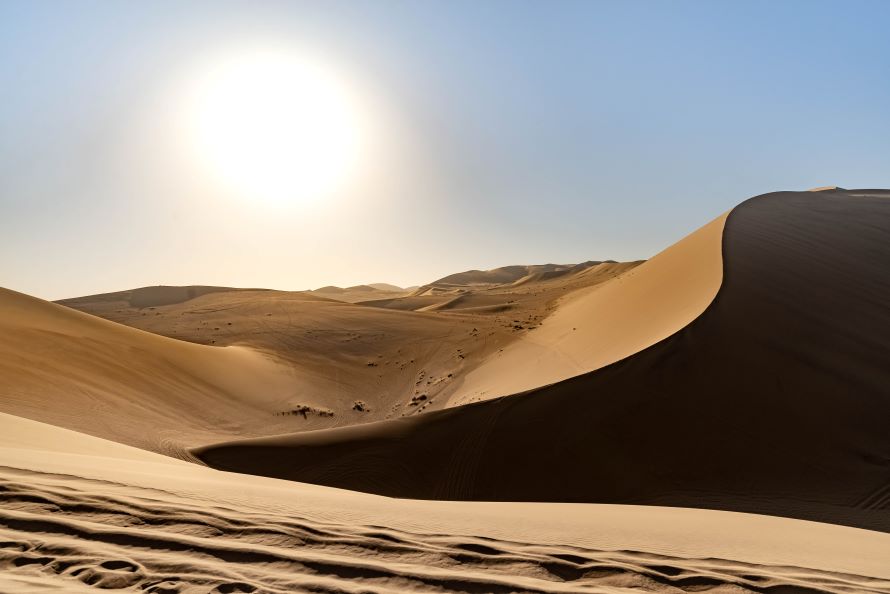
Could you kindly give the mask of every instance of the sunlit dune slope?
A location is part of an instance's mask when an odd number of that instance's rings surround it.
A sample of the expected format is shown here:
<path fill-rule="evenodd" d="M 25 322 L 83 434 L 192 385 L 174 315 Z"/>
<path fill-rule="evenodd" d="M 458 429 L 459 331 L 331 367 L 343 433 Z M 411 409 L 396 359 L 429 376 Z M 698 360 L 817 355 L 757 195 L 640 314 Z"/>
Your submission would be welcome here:
<path fill-rule="evenodd" d="M 379 592 L 383 594 L 411 592 L 638 592 L 677 593 L 700 589 L 745 594 L 769 592 L 890 593 L 890 534 L 786 519 L 702 510 L 607 505 L 409 501 L 218 471 L 13 416 L 0 414 L 0 591 L 13 593 L 123 591 L 127 592 L 217 594 L 228 592 Z"/>
<path fill-rule="evenodd" d="M 215 348 L 174 340 L 110 322 L 6 289 L 0 289 L 0 404 L 2 411 L 74 429 L 139 447 L 175 455 L 184 455 L 183 447 L 232 434 L 261 435 L 250 427 L 266 427 L 275 420 L 272 411 L 292 394 L 293 374 L 288 368 L 251 349 L 241 347 Z"/>
<path fill-rule="evenodd" d="M 556 309 L 535 332 L 525 334 L 463 377 L 461 386 L 448 403 L 453 405 L 511 394 L 549 384 L 594 370 L 633 354 L 669 336 L 689 323 L 705 309 L 717 294 L 722 278 L 721 240 L 725 214 L 641 265 L 628 271 L 609 283 L 599 283 L 571 293 L 561 300 Z M 598 274 L 605 263 L 584 270 L 582 274 L 588 276 Z"/>
<path fill-rule="evenodd" d="M 723 282 L 717 297 L 699 317 L 663 341 L 595 372 L 526 393 L 393 422 L 207 447 L 200 451 L 201 458 L 217 467 L 404 497 L 491 500 L 579 501 L 704 507 L 784 515 L 890 531 L 890 438 L 886 421 L 890 415 L 890 311 L 882 297 L 890 293 L 890 191 L 827 191 L 816 193 L 781 192 L 753 198 L 731 211 L 723 232 Z"/>
<path fill-rule="evenodd" d="M 288 398 L 279 400 L 270 414 L 276 414 L 278 426 L 266 434 L 352 424 L 416 413 L 446 400 L 438 396 L 454 388 L 454 378 L 475 362 L 513 338 L 512 332 L 492 319 L 446 318 L 435 315 L 367 307 L 328 299 L 315 292 L 241 290 L 206 294 L 180 303 L 154 307 L 134 307 L 122 300 L 113 301 L 102 295 L 64 301 L 68 305 L 117 322 L 181 340 L 215 346 L 242 346 L 266 353 L 291 371 L 292 383 Z M 411 401 L 422 392 L 423 401 Z"/>
<path fill-rule="evenodd" d="M 567 268 L 562 276 L 514 285 L 460 286 L 452 294 L 427 297 L 398 297 L 361 304 L 344 303 L 327 297 L 341 294 L 331 287 L 311 292 L 296 292 L 188 287 L 150 287 L 129 291 L 64 300 L 62 304 L 113 321 L 172 338 L 213 346 L 242 346 L 261 351 L 287 367 L 293 376 L 286 397 L 277 398 L 266 412 L 274 417 L 265 428 L 253 427 L 254 436 L 333 427 L 408 416 L 444 407 L 461 385 L 460 379 L 469 371 L 526 334 L 536 331 L 540 320 L 550 313 L 563 296 L 607 281 L 634 267 L 637 263 L 601 263 L 594 270 L 582 265 Z M 369 286 L 338 289 L 345 294 L 367 294 L 369 289 L 382 296 L 387 293 Z M 152 298 L 168 297 L 166 301 L 145 304 L 148 292 Z"/>

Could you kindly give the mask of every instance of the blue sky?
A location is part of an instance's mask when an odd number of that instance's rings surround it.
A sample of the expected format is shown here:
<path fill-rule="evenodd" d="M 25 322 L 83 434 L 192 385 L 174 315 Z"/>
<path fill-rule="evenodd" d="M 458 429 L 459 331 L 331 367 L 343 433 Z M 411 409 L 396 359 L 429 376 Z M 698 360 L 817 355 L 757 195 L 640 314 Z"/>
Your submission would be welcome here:
<path fill-rule="evenodd" d="M 458 270 L 511 264 L 647 258 L 747 197 L 769 191 L 832 184 L 848 187 L 890 187 L 890 3 L 845 1 L 571 2 L 5 2 L 0 3 L 0 274 L 4 286 L 50 299 L 155 284 L 211 284 L 298 289 L 369 282 L 419 284 Z M 206 183 L 176 151 L 182 139 L 172 120 L 195 63 L 215 52 L 262 44 L 288 45 L 320 56 L 360 90 L 379 141 L 366 178 L 346 194 L 309 208 L 281 208 L 233 198 Z"/>

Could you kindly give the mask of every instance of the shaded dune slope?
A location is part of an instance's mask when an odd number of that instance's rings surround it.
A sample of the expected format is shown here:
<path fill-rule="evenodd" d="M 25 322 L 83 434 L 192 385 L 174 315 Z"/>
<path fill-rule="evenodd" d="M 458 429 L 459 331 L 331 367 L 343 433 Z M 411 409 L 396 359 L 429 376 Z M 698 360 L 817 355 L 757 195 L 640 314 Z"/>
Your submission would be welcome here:
<path fill-rule="evenodd" d="M 884 298 L 890 290 L 890 191 L 834 191 L 815 193 L 773 193 L 753 198 L 730 212 L 723 233 L 724 278 L 720 292 L 705 312 L 677 333 L 636 354 L 597 371 L 526 393 L 393 422 L 209 446 L 197 452 L 205 462 L 220 468 L 411 498 L 629 503 L 712 508 L 788 516 L 890 531 L 890 364 L 890 311 Z"/>

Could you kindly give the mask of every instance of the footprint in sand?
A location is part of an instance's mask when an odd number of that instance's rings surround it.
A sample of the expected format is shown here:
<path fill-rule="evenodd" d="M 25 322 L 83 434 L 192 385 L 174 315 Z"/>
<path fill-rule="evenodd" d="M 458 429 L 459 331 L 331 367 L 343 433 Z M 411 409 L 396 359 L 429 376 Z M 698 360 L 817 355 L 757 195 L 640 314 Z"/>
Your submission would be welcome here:
<path fill-rule="evenodd" d="M 240 582 L 234 582 L 232 583 L 220 584 L 210 593 L 213 594 L 251 593 L 256 591 L 256 587 L 246 583 Z"/>
<path fill-rule="evenodd" d="M 129 561 L 121 560 L 109 560 L 93 567 L 83 567 L 73 571 L 71 575 L 76 577 L 85 584 L 104 589 L 113 589 L 128 588 L 145 578 L 142 568 L 138 565 Z"/>

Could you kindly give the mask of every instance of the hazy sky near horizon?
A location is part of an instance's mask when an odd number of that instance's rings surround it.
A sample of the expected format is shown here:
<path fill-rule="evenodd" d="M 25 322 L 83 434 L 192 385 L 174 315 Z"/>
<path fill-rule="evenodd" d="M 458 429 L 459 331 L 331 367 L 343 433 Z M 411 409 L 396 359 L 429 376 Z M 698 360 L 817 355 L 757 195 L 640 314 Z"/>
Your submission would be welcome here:
<path fill-rule="evenodd" d="M 204 284 L 299 289 L 373 282 L 420 284 L 456 271 L 513 264 L 647 258 L 744 199 L 768 191 L 818 186 L 889 187 L 890 179 L 890 1 L 561 2 L 332 2 L 15 2 L 0 0 L 0 275 L 4 287 L 52 299 L 158 284 Z M 336 192 L 309 203 L 272 202 L 240 195 L 198 166 L 184 147 L 183 117 L 190 86 L 216 57 L 267 48 L 311 56 L 347 87 L 364 124 L 360 167 Z"/>

